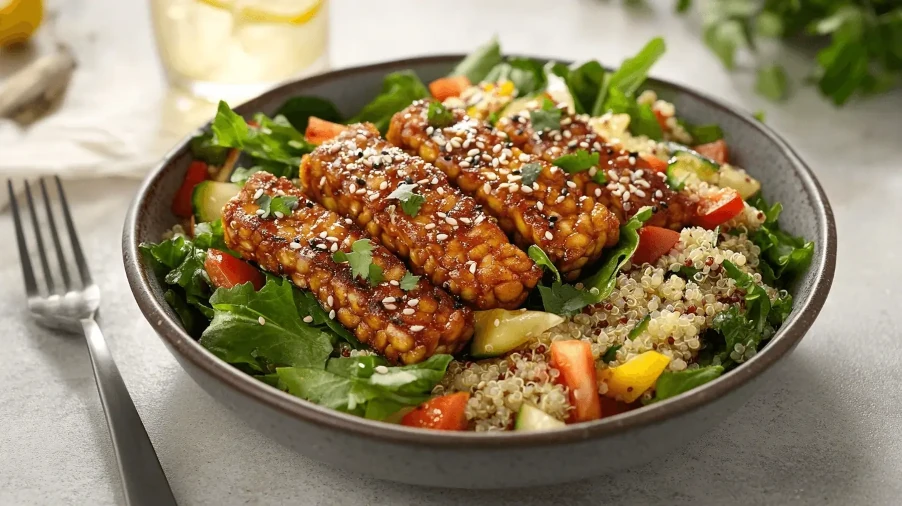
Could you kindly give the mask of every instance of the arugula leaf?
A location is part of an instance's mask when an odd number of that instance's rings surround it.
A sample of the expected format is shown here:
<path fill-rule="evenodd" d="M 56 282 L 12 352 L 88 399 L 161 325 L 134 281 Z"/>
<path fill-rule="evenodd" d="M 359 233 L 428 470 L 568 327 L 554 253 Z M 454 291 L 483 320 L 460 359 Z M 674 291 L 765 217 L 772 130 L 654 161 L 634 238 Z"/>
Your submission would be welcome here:
<path fill-rule="evenodd" d="M 531 186 L 535 183 L 542 171 L 542 165 L 537 162 L 530 162 L 520 167 L 521 181 L 521 185 Z"/>
<path fill-rule="evenodd" d="M 156 244 L 152 243 L 140 243 L 139 249 L 147 261 L 151 263 L 155 272 L 160 275 L 164 275 L 181 264 L 193 248 L 193 244 L 182 235 L 168 239 Z"/>
<path fill-rule="evenodd" d="M 552 163 L 566 171 L 567 173 L 572 174 L 587 171 L 593 167 L 597 167 L 601 156 L 596 152 L 591 154 L 587 151 L 579 148 L 576 152 L 558 157 Z"/>
<path fill-rule="evenodd" d="M 373 101 L 363 107 L 359 113 L 347 122 L 352 123 L 369 122 L 374 124 L 383 135 L 387 131 L 391 118 L 396 112 L 400 111 L 415 101 L 430 96 L 428 90 L 417 75 L 411 71 L 407 70 L 389 74 L 384 78 L 381 92 Z"/>
<path fill-rule="evenodd" d="M 400 288 L 405 291 L 409 291 L 415 288 L 420 280 L 420 276 L 413 275 L 410 271 L 407 271 L 400 281 Z"/>
<path fill-rule="evenodd" d="M 628 338 L 629 340 L 633 340 L 639 336 L 647 330 L 649 323 L 650 319 L 650 315 L 647 314 L 640 320 L 634 328 L 629 331 Z"/>
<path fill-rule="evenodd" d="M 212 318 L 212 311 L 208 301 L 211 291 L 209 279 L 204 267 L 207 252 L 183 236 L 180 235 L 157 244 L 149 243 L 142 243 L 139 248 L 143 256 L 151 265 L 154 271 L 169 287 L 166 292 L 173 292 L 167 296 L 164 291 L 164 297 L 179 316 L 186 330 L 193 336 L 197 336 L 202 327 L 198 313 L 206 319 Z M 184 306 L 190 306 L 190 312 Z"/>
<path fill-rule="evenodd" d="M 332 343 L 329 335 L 321 330 L 303 323 L 295 298 L 295 293 L 290 283 L 268 280 L 265 286 L 257 293 L 249 282 L 229 289 L 218 288 L 209 300 L 215 312 L 211 324 L 203 333 L 200 343 L 218 357 L 231 364 L 244 364 L 254 371 L 263 373 L 272 372 L 274 367 L 286 366 L 322 368 L 332 351 Z"/>
<path fill-rule="evenodd" d="M 479 47 L 462 60 L 448 75 L 453 76 L 463 75 L 467 77 L 470 82 L 474 84 L 482 82 L 496 66 L 502 62 L 501 50 L 497 38 L 493 37 L 489 42 L 484 45 Z"/>
<path fill-rule="evenodd" d="M 390 368 L 384 358 L 372 356 L 330 359 L 325 368 L 280 368 L 276 370 L 281 384 L 292 394 L 330 408 L 373 419 L 383 419 L 404 407 L 416 406 L 429 398 L 432 390 L 441 380 L 452 358 L 450 355 L 438 354 L 418 364 Z"/>
<path fill-rule="evenodd" d="M 782 205 L 777 203 L 770 207 L 760 193 L 748 199 L 749 204 L 763 212 L 766 217 L 765 222 L 760 228 L 750 235 L 751 241 L 761 249 L 760 258 L 764 261 L 759 264 L 765 283 L 781 286 L 785 285 L 805 270 L 810 263 L 814 253 L 814 244 L 799 237 L 793 236 L 781 230 L 779 226 L 778 219 L 782 211 Z"/>
<path fill-rule="evenodd" d="M 430 126 L 438 128 L 442 128 L 448 126 L 454 122 L 454 114 L 439 102 L 435 101 L 429 103 L 429 107 L 427 113 L 427 119 Z"/>
<path fill-rule="evenodd" d="M 560 124 L 562 116 L 562 111 L 555 106 L 554 102 L 547 98 L 544 98 L 542 109 L 536 110 L 530 110 L 529 113 L 533 128 L 537 131 L 549 130 L 552 131 L 560 129 Z"/>
<path fill-rule="evenodd" d="M 418 213 L 420 208 L 425 201 L 425 198 L 421 195 L 414 193 L 414 192 L 418 185 L 416 184 L 402 184 L 386 198 L 391 199 L 399 199 L 402 210 L 408 215 L 414 218 Z"/>
<path fill-rule="evenodd" d="M 592 116 L 599 116 L 605 113 L 603 108 L 610 90 L 615 88 L 627 96 L 632 96 L 645 81 L 649 70 L 653 65 L 666 51 L 666 44 L 662 38 L 654 38 L 645 45 L 634 57 L 624 60 L 619 69 L 613 73 L 606 76 L 597 96 L 592 111 Z"/>
<path fill-rule="evenodd" d="M 657 380 L 655 388 L 655 395 L 651 402 L 658 402 L 684 393 L 713 380 L 720 376 L 724 371 L 724 367 L 717 365 L 706 366 L 695 369 L 686 369 L 678 372 L 670 371 L 665 371 Z"/>
<path fill-rule="evenodd" d="M 654 112 L 649 104 L 636 104 L 636 107 L 631 110 L 630 114 L 631 120 L 629 126 L 630 131 L 636 136 L 644 135 L 650 139 L 659 141 L 663 139 L 663 131 Z"/>
<path fill-rule="evenodd" d="M 343 123 L 343 117 L 333 102 L 319 97 L 307 96 L 297 96 L 289 99 L 277 110 L 276 115 L 285 117 L 288 122 L 296 129 L 300 132 L 305 132 L 311 116 L 335 123 Z"/>
<path fill-rule="evenodd" d="M 777 64 L 760 67 L 757 73 L 757 79 L 755 87 L 756 91 L 761 95 L 773 101 L 780 101 L 786 98 L 787 94 L 787 77 L 784 68 Z"/>
<path fill-rule="evenodd" d="M 537 245 L 530 245 L 528 249 L 528 256 L 538 265 L 543 268 L 548 272 L 550 272 L 558 283 L 561 283 L 561 277 L 559 272 L 545 252 Z"/>
<path fill-rule="evenodd" d="M 623 347 L 621 344 L 616 344 L 608 348 L 602 356 L 602 361 L 606 363 L 610 363 L 616 359 L 616 352 Z"/>
<path fill-rule="evenodd" d="M 295 128 L 282 116 L 271 119 L 262 114 L 255 115 L 254 119 L 256 126 L 249 126 L 245 120 L 231 109 L 224 101 L 220 101 L 217 112 L 212 124 L 216 145 L 240 149 L 254 158 L 291 166 L 296 168 L 299 164 L 301 155 L 311 152 L 313 148 Z"/>
<path fill-rule="evenodd" d="M 199 337 L 208 323 L 208 319 L 195 307 L 188 304 L 182 292 L 173 289 L 169 289 L 164 292 L 164 300 L 171 306 L 178 316 L 183 326 L 188 334 L 195 338 Z"/>
<path fill-rule="evenodd" d="M 598 297 L 593 292 L 578 289 L 572 285 L 554 281 L 550 287 L 543 285 L 539 285 L 538 288 L 542 301 L 545 312 L 566 316 L 575 314 L 588 305 L 598 302 Z"/>
<path fill-rule="evenodd" d="M 606 299 L 612 292 L 616 282 L 616 277 L 620 270 L 629 260 L 635 252 L 639 242 L 638 229 L 652 217 L 652 209 L 647 207 L 640 211 L 621 226 L 618 243 L 612 248 L 608 249 L 601 261 L 599 270 L 583 282 L 586 287 L 597 289 L 596 302 Z"/>
<path fill-rule="evenodd" d="M 322 307 L 318 301 L 312 293 L 293 286 L 288 280 L 276 276 L 268 275 L 267 278 L 277 282 L 291 285 L 293 288 L 294 297 L 298 312 L 303 322 L 324 331 L 327 330 L 331 333 L 330 337 L 334 345 L 339 338 L 355 349 L 363 349 L 367 347 L 362 343 L 349 331 L 335 319 L 329 318 L 328 314 Z"/>
<path fill-rule="evenodd" d="M 298 198 L 294 196 L 278 196 L 273 198 L 270 205 L 270 210 L 275 217 L 279 218 L 290 215 L 298 206 Z"/>
<path fill-rule="evenodd" d="M 724 337 L 725 343 L 725 348 L 719 355 L 722 364 L 727 366 L 734 362 L 743 362 L 743 357 L 733 359 L 731 355 L 739 354 L 735 347 L 739 345 L 745 349 L 753 348 L 757 349 L 760 343 L 772 334 L 772 327 L 767 327 L 768 333 L 766 334 L 759 330 L 754 322 L 746 318 L 735 305 L 716 315 L 712 322 L 712 327 Z"/>
<path fill-rule="evenodd" d="M 574 66 L 568 67 L 559 63 L 549 63 L 545 68 L 545 72 L 555 74 L 563 79 L 574 101 L 574 108 L 578 114 L 583 114 L 591 111 L 603 82 L 606 72 L 599 62 L 593 60 Z"/>
<path fill-rule="evenodd" d="M 693 125 L 682 120 L 677 120 L 680 125 L 687 131 L 691 137 L 694 145 L 705 144 L 717 141 L 724 137 L 724 133 L 720 126 L 716 124 L 698 125 Z"/>
<path fill-rule="evenodd" d="M 225 162 L 228 156 L 229 148 L 217 145 L 214 140 L 214 135 L 209 132 L 205 132 L 192 138 L 190 142 L 190 150 L 194 158 L 205 162 L 213 166 L 222 166 Z"/>
<path fill-rule="evenodd" d="M 340 263 L 347 262 L 351 268 L 353 277 L 360 277 L 361 279 L 368 280 L 372 286 L 378 285 L 383 279 L 382 268 L 373 262 L 372 255 L 373 246 L 369 239 L 359 239 L 351 245 L 352 252 L 348 253 L 341 251 L 335 252 L 332 256 L 333 260 Z"/>

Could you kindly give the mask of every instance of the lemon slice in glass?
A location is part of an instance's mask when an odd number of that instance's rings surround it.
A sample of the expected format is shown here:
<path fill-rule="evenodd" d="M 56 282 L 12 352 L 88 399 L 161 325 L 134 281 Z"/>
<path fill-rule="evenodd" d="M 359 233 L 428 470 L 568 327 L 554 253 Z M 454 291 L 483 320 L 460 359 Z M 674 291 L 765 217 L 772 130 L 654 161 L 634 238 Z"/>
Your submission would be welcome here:
<path fill-rule="evenodd" d="M 215 8 L 232 12 L 237 21 L 244 22 L 304 25 L 314 18 L 321 10 L 324 0 L 315 0 L 302 10 L 297 10 L 297 0 L 270 0 L 266 1 L 260 0 L 253 1 L 231 0 L 198 0 L 199 2 Z"/>

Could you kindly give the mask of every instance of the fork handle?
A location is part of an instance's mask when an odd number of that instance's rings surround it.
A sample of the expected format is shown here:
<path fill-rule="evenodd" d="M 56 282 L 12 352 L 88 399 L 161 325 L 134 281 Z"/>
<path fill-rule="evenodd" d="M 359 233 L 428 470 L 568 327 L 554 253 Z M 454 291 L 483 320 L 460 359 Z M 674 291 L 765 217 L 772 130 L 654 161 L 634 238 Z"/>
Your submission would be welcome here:
<path fill-rule="evenodd" d="M 99 326 L 93 318 L 80 320 L 87 343 L 98 390 L 110 433 L 127 504 L 131 506 L 168 506 L 177 504 L 150 440 L 107 345 Z"/>

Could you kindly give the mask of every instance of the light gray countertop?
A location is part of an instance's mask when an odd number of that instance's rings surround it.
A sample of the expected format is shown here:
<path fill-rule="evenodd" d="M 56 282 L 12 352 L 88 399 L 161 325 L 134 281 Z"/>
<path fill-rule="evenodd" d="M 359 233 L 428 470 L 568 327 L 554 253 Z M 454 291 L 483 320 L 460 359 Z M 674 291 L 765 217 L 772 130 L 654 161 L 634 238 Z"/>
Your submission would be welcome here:
<path fill-rule="evenodd" d="M 902 382 L 899 297 L 902 194 L 902 92 L 836 109 L 821 100 L 811 89 L 802 89 L 786 105 L 772 105 L 753 94 L 753 72 L 726 73 L 699 40 L 697 21 L 674 18 L 669 0 L 655 8 L 628 14 L 618 1 L 500 2 L 461 0 L 440 9 L 435 2 L 373 2 L 333 2 L 333 64 L 344 66 L 407 55 L 467 50 L 499 31 L 505 50 L 577 59 L 596 58 L 614 65 L 654 35 L 665 35 L 670 49 L 653 74 L 702 89 L 749 110 L 766 109 L 768 124 L 784 135 L 814 169 L 833 204 L 840 240 L 834 288 L 819 318 L 795 352 L 767 374 L 758 393 L 705 438 L 659 462 L 585 482 L 527 491 L 447 491 L 381 482 L 333 470 L 291 452 L 250 429 L 196 386 L 177 364 L 138 311 L 124 277 L 119 244 L 123 217 L 138 183 L 116 179 L 67 184 L 89 260 L 103 293 L 102 313 L 107 337 L 180 504 L 689 504 L 696 506 L 728 504 L 897 505 L 902 494 L 902 416 L 900 388 Z M 113 504 L 122 502 L 113 455 L 83 341 L 49 333 L 26 319 L 9 213 L 0 214 L 0 235 L 8 241 L 0 250 L 0 323 L 4 365 L 0 370 L 0 504 Z M 148 34 L 143 4 L 136 3 L 136 16 L 115 21 L 134 24 L 136 34 Z M 798 76 L 804 73 L 798 54 L 783 54 Z M 517 21 L 493 22 L 516 5 Z"/>

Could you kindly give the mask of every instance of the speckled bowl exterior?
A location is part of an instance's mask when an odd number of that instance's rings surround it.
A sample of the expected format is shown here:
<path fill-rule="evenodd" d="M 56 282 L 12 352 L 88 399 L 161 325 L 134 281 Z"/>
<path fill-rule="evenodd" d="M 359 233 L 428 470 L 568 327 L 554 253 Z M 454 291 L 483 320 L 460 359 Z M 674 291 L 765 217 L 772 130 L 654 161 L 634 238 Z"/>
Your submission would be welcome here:
<path fill-rule="evenodd" d="M 176 222 L 169 206 L 191 160 L 186 138 L 148 175 L 125 221 L 122 253 L 129 283 L 142 312 L 193 380 L 253 427 L 295 449 L 299 453 L 342 470 L 369 474 L 383 479 L 422 485 L 467 488 L 493 488 L 542 485 L 571 481 L 626 468 L 661 457 L 704 434 L 752 396 L 758 379 L 798 344 L 821 310 L 834 277 L 836 237 L 833 215 L 825 194 L 809 168 L 775 132 L 748 114 L 680 86 L 652 79 L 647 86 L 675 104 L 681 117 L 696 123 L 718 123 L 724 128 L 734 161 L 762 181 L 766 197 L 783 203 L 785 209 L 780 221 L 786 230 L 816 241 L 813 264 L 791 290 L 796 300 L 793 312 L 773 339 L 753 359 L 708 384 L 671 399 L 621 415 L 546 432 L 469 433 L 417 430 L 351 416 L 298 399 L 245 375 L 212 355 L 184 332 L 175 313 L 164 303 L 162 286 L 138 253 L 138 243 L 156 240 Z M 292 95 L 318 95 L 334 101 L 345 115 L 353 114 L 378 93 L 385 73 L 412 68 L 426 82 L 446 74 L 462 55 L 449 55 L 389 62 L 342 70 L 282 85 L 236 108 L 246 118 L 258 111 L 272 113 Z"/>

